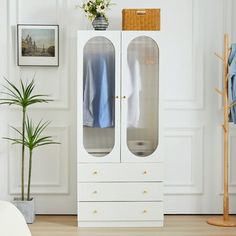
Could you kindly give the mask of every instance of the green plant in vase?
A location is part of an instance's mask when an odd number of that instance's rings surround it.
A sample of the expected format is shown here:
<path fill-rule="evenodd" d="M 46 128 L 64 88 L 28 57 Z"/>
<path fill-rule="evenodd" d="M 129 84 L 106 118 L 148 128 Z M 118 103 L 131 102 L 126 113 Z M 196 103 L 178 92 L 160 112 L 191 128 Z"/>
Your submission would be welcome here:
<path fill-rule="evenodd" d="M 24 83 L 21 79 L 19 88 L 9 81 L 10 80 L 5 79 L 6 83 L 7 84 L 2 86 L 7 90 L 0 93 L 8 97 L 4 98 L 0 98 L 0 105 L 2 105 L 17 106 L 21 108 L 22 116 L 22 121 L 21 142 L 22 146 L 21 153 L 21 199 L 23 202 L 25 197 L 24 184 L 24 174 L 25 150 L 25 146 L 24 142 L 25 138 L 26 113 L 29 106 L 40 103 L 46 103 L 53 100 L 47 99 L 48 95 L 34 94 L 33 93 L 35 87 L 35 83 L 33 78 L 30 83 Z"/>
<path fill-rule="evenodd" d="M 115 5 L 109 0 L 85 0 L 82 5 L 81 7 L 83 10 L 87 18 L 92 21 L 92 24 L 95 30 L 106 30 L 109 24 L 108 21 L 108 17 L 106 16 L 106 12 L 109 10 L 111 5 Z"/>

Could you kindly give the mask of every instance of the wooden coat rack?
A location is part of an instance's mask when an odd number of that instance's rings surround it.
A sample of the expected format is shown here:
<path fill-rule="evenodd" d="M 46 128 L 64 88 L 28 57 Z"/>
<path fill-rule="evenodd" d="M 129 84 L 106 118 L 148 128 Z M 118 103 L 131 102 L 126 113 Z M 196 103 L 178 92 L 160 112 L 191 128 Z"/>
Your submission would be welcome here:
<path fill-rule="evenodd" d="M 217 93 L 218 93 L 223 97 L 224 111 L 224 124 L 222 125 L 224 134 L 224 187 L 223 208 L 223 216 L 215 217 L 208 219 L 207 222 L 208 223 L 212 225 L 230 227 L 235 227 L 236 225 L 236 218 L 234 217 L 230 217 L 229 214 L 229 200 L 228 183 L 229 167 L 228 169 L 229 161 L 228 149 L 229 147 L 229 120 L 228 113 L 229 115 L 229 110 L 232 106 L 236 105 L 236 102 L 229 104 L 228 97 L 228 80 L 229 76 L 228 72 L 229 72 L 228 62 L 230 51 L 229 38 L 228 34 L 224 34 L 224 55 L 223 57 L 215 53 L 215 55 L 223 61 L 224 67 L 224 72 L 223 91 L 221 91 L 217 89 L 215 89 Z"/>

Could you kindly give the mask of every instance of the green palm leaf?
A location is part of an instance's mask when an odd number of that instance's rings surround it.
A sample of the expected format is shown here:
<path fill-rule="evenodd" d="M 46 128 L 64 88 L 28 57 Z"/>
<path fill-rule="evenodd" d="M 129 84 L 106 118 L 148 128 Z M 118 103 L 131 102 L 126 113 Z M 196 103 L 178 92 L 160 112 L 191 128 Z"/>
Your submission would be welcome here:
<path fill-rule="evenodd" d="M 21 99 L 22 97 L 22 96 L 19 90 L 18 88 L 17 90 L 17 87 L 15 85 L 5 78 L 4 78 L 6 82 L 7 82 L 10 87 L 11 88 L 9 88 L 5 86 L 4 87 L 8 89 L 8 90 L 16 95 L 17 93 Z"/>
<path fill-rule="evenodd" d="M 33 92 L 35 87 L 35 83 L 34 78 L 32 79 L 30 83 L 25 83 L 25 85 L 21 79 L 20 82 L 20 88 L 17 88 L 15 85 L 5 78 L 4 78 L 8 86 L 4 85 L 2 86 L 6 89 L 6 93 L 5 91 L 1 92 L 1 94 L 6 95 L 10 98 L 0 98 L 0 104 L 4 104 L 22 106 L 20 107 L 25 108 L 31 105 L 38 103 L 46 103 L 50 101 L 52 101 L 52 99 L 47 99 L 48 95 L 43 95 L 39 94 L 33 95 Z"/>
<path fill-rule="evenodd" d="M 27 117 L 25 126 L 26 128 L 26 133 L 25 144 L 28 148 L 32 150 L 37 147 L 42 145 L 43 144 L 47 143 L 48 144 L 59 144 L 58 142 L 54 142 L 52 139 L 52 136 L 42 136 L 43 131 L 47 128 L 50 123 L 49 121 L 43 122 L 41 119 L 39 122 L 36 126 L 33 124 L 32 120 L 31 120 Z"/>

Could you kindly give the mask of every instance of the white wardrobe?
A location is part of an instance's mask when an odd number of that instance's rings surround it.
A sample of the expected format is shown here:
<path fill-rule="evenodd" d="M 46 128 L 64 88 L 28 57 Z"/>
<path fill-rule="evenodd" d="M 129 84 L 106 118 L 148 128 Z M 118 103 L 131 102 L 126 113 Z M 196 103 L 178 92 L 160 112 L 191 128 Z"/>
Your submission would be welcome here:
<path fill-rule="evenodd" d="M 77 56 L 77 87 L 77 128 L 78 184 L 78 227 L 154 227 L 163 225 L 163 175 L 162 118 L 161 99 L 162 95 L 161 70 L 161 41 L 160 32 L 142 31 L 78 31 Z"/>

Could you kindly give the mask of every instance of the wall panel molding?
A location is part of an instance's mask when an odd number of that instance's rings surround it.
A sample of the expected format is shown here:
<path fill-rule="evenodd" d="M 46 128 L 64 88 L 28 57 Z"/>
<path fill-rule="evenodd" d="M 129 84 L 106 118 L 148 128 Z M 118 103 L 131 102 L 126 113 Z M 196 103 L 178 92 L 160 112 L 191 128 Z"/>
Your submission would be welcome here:
<path fill-rule="evenodd" d="M 204 87 L 203 89 L 204 84 L 203 80 L 204 76 L 204 56 L 203 49 L 204 33 L 202 29 L 202 14 L 203 7 L 200 0 L 192 0 L 192 58 L 192 63 L 193 67 L 192 68 L 191 85 L 188 89 L 191 91 L 191 95 L 187 98 L 177 98 L 171 99 L 167 97 L 165 99 L 165 110 L 193 110 L 204 109 Z M 177 82 L 181 84 L 181 80 Z"/>
<path fill-rule="evenodd" d="M 166 153 L 164 158 L 165 162 L 166 169 L 165 194 L 169 195 L 182 194 L 203 194 L 203 151 L 204 127 L 166 127 L 164 132 L 164 136 L 166 148 Z M 167 175 L 171 173 L 171 175 Z"/>
<path fill-rule="evenodd" d="M 31 189 L 32 194 L 69 194 L 69 149 L 68 145 L 69 141 L 69 127 L 53 126 L 48 128 L 46 132 L 45 130 L 45 135 L 49 135 L 53 136 L 53 140 L 60 142 L 60 144 L 50 145 L 45 146 L 35 149 L 33 156 L 32 178 L 32 182 Z M 9 145 L 9 184 L 8 182 L 10 195 L 20 194 L 20 182 L 21 178 L 20 174 L 21 158 L 21 147 L 18 145 Z M 28 156 L 26 148 L 25 169 L 26 173 L 25 178 L 26 184 L 28 177 Z M 13 137 L 12 131 L 9 129 L 9 135 Z"/>
<path fill-rule="evenodd" d="M 66 21 L 64 12 L 67 7 L 67 1 L 59 0 L 55 0 L 55 20 L 49 20 L 41 21 L 37 19 L 37 16 L 32 22 L 27 19 L 22 19 L 26 16 L 20 12 L 22 0 L 8 0 L 8 21 L 7 25 L 8 33 L 8 43 L 7 48 L 9 49 L 8 54 L 8 67 L 7 78 L 13 82 L 17 82 L 21 78 L 24 80 L 30 80 L 36 73 L 35 81 L 41 93 L 50 95 L 55 102 L 45 105 L 43 104 L 37 105 L 32 109 L 69 109 L 69 80 L 68 59 L 69 45 L 68 40 L 69 36 L 66 32 L 66 28 L 65 25 Z M 59 67 L 55 67 L 17 66 L 17 45 L 17 40 L 16 25 L 19 24 L 59 24 Z"/>
<path fill-rule="evenodd" d="M 229 193 L 235 195 L 236 195 L 236 164 L 236 158 L 235 160 L 236 152 L 236 127 L 234 124 L 230 124 L 229 143 Z M 218 126 L 217 131 L 218 129 L 218 146 L 217 144 L 218 149 L 217 154 L 218 152 L 217 163 L 217 171 L 218 175 L 217 180 L 217 184 L 218 194 L 223 194 L 223 180 L 224 182 L 223 175 L 223 131 L 221 126 Z"/>

